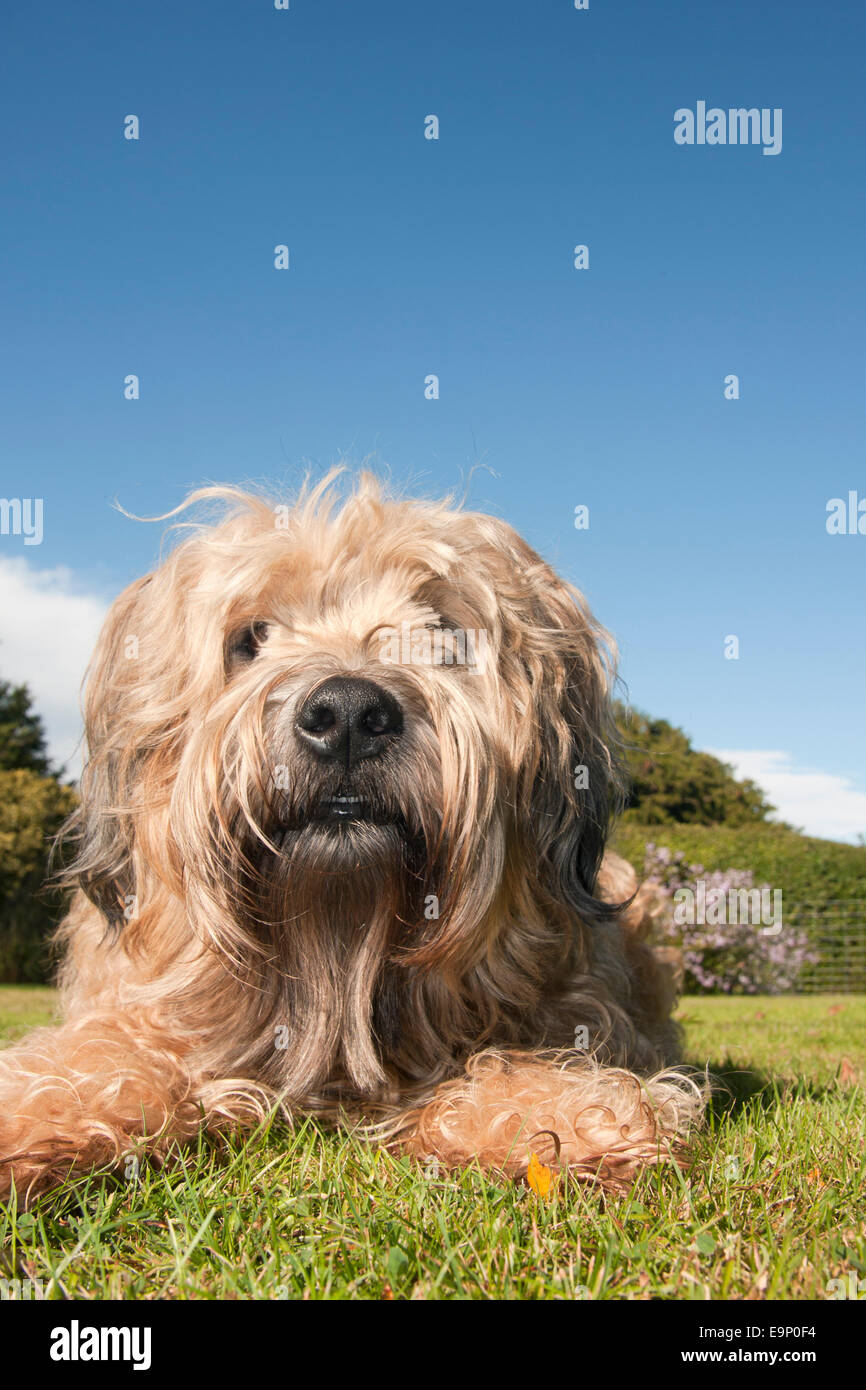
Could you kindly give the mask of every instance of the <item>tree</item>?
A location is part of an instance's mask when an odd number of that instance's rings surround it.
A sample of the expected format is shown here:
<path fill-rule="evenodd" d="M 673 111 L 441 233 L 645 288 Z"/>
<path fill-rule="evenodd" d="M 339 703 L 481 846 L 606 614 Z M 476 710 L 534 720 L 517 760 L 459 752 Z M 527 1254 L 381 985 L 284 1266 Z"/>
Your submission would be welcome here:
<path fill-rule="evenodd" d="M 58 782 L 48 758 L 43 723 L 33 708 L 28 687 L 0 681 L 0 979 L 9 982 L 37 982 L 46 978 L 49 964 L 48 940 L 62 912 L 65 896 L 59 889 L 45 885 L 50 843 L 77 802 L 75 790 Z"/>
<path fill-rule="evenodd" d="M 631 786 L 627 806 L 645 825 L 672 822 L 739 825 L 765 821 L 774 808 L 767 802 L 761 789 L 751 780 L 737 780 L 731 767 L 710 754 L 695 750 L 685 732 L 662 719 L 654 719 L 617 703 L 616 720 Z"/>
<path fill-rule="evenodd" d="M 47 755 L 45 735 L 41 718 L 32 707 L 32 698 L 26 685 L 15 686 L 0 680 L 0 771 L 27 769 L 41 775 L 51 775 L 52 767 Z"/>
<path fill-rule="evenodd" d="M 48 940 L 64 909 L 65 895 L 55 887 L 45 885 L 51 841 L 76 805 L 76 792 L 70 787 L 61 785 L 54 777 L 44 777 L 29 769 L 17 769 L 0 772 L 0 980 L 7 982 L 40 982 L 46 979 L 50 963 Z"/>

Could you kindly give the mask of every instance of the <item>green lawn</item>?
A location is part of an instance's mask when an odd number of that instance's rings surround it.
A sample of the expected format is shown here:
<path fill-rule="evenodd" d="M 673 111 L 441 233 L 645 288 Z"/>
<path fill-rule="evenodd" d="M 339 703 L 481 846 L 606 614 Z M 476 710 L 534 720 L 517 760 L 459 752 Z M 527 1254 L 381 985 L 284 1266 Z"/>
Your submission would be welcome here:
<path fill-rule="evenodd" d="M 55 990 L 42 986 L 20 985 L 16 986 L 0 985 L 0 1037 L 9 1040 L 18 1038 L 31 1027 L 54 1021 Z"/>
<path fill-rule="evenodd" d="M 148 1298 L 676 1298 L 825 1299 L 830 1278 L 866 1275 L 863 1072 L 866 1061 L 866 997 L 823 997 L 684 1000 L 688 1060 L 708 1065 L 725 1083 L 685 1171 L 671 1165 L 642 1175 L 629 1193 L 611 1196 L 567 1180 L 545 1201 L 522 1185 L 468 1171 L 458 1176 L 436 1176 L 344 1136 L 328 1135 L 309 1124 L 292 1134 L 276 1128 L 248 1143 L 201 1144 L 160 1173 L 145 1168 L 135 1181 L 107 1174 L 82 1177 L 16 1220 L 0 1206 L 0 1275 L 41 1280 L 54 1296 Z M 51 991 L 0 986 L 0 1028 L 8 1036 L 51 1016 Z"/>

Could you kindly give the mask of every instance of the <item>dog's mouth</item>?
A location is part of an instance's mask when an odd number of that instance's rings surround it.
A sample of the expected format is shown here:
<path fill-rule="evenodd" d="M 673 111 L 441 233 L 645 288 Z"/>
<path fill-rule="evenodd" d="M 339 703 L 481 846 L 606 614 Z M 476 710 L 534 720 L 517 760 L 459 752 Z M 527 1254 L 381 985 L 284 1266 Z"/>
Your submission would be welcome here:
<path fill-rule="evenodd" d="M 395 829 L 402 836 L 408 837 L 409 829 L 405 817 L 396 809 L 359 794 L 340 794 L 319 798 L 308 806 L 292 808 L 291 814 L 270 825 L 266 831 L 268 838 L 278 851 L 288 846 L 299 833 L 306 831 L 314 834 L 332 834 L 349 833 L 353 827 L 387 827 Z"/>
<path fill-rule="evenodd" d="M 404 824 L 401 816 L 359 795 L 340 795 L 322 799 L 316 804 L 307 820 L 317 825 L 340 825 L 353 822 L 383 825 L 399 825 Z"/>
<path fill-rule="evenodd" d="M 259 884 L 291 885 L 300 890 L 314 881 L 323 892 L 329 883 L 345 891 L 346 876 L 372 875 L 378 893 L 388 876 L 406 892 L 415 892 L 434 873 L 429 861 L 429 837 L 422 818 L 422 808 L 414 806 L 409 798 L 403 805 L 397 788 L 353 784 L 346 779 L 342 785 L 305 787 L 307 795 L 270 803 L 269 813 L 259 823 L 258 848 L 249 855 L 258 875 Z"/>

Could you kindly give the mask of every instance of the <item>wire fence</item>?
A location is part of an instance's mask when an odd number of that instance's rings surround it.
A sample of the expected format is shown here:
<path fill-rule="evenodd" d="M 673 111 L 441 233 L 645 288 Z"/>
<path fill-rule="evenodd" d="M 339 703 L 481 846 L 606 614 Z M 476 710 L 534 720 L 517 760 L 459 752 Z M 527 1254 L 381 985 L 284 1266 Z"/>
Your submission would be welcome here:
<path fill-rule="evenodd" d="M 785 904 L 784 923 L 806 932 L 812 950 L 818 957 L 817 961 L 805 965 L 794 987 L 796 993 L 866 993 L 866 902 L 862 899 L 842 899 L 838 900 L 817 900 L 795 904 L 791 909 Z"/>

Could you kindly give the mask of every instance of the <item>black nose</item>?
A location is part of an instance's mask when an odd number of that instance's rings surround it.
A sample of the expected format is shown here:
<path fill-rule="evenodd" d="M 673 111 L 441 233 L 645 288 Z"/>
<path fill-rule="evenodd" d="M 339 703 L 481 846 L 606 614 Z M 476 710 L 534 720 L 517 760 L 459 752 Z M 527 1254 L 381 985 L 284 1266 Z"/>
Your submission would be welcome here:
<path fill-rule="evenodd" d="M 302 746 L 322 760 L 340 760 L 349 766 L 358 761 L 379 756 L 403 731 L 403 717 L 401 707 L 393 697 L 373 682 L 357 678 L 334 677 L 315 689 L 302 705 L 296 718 L 295 733 Z"/>

